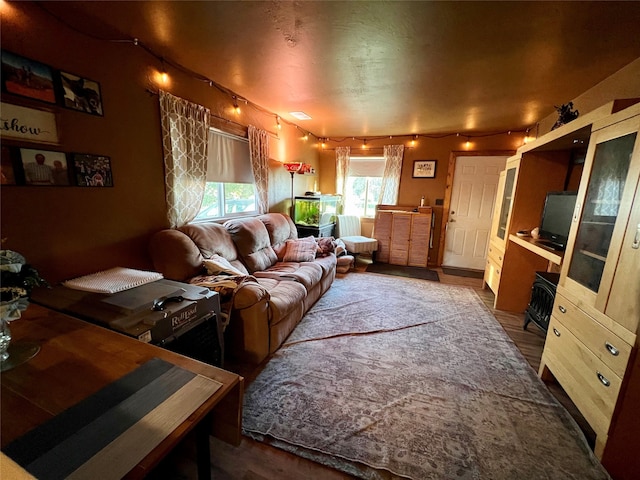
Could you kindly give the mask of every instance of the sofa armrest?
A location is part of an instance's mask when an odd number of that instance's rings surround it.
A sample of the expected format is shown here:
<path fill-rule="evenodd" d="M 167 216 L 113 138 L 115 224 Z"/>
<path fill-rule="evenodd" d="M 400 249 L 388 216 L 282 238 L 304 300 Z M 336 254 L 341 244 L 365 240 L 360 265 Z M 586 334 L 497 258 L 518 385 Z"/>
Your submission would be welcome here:
<path fill-rule="evenodd" d="M 252 282 L 246 282 L 241 284 L 234 293 L 233 304 L 233 309 L 238 310 L 249 308 L 259 302 L 269 300 L 270 296 L 267 290 L 263 286 L 258 283 Z"/>

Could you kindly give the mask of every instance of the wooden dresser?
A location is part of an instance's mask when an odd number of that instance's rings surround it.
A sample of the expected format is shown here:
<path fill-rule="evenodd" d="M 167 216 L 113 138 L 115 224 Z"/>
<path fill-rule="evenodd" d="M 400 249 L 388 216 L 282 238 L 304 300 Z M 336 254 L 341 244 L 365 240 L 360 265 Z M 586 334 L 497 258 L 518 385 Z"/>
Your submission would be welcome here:
<path fill-rule="evenodd" d="M 408 207 L 384 205 L 378 205 L 373 231 L 373 235 L 378 241 L 378 249 L 376 253 L 376 261 L 398 265 L 427 267 L 432 230 L 432 207 Z"/>

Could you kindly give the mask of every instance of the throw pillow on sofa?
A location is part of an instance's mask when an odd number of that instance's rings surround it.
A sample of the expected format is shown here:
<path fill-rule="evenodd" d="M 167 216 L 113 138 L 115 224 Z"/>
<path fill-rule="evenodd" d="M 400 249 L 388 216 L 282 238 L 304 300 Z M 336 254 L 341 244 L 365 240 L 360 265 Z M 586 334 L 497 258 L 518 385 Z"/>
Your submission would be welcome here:
<path fill-rule="evenodd" d="M 312 262 L 316 258 L 316 254 L 318 251 L 318 246 L 313 236 L 312 236 L 301 239 L 293 240 L 287 240 L 286 243 L 287 247 L 283 259 L 286 262 Z"/>

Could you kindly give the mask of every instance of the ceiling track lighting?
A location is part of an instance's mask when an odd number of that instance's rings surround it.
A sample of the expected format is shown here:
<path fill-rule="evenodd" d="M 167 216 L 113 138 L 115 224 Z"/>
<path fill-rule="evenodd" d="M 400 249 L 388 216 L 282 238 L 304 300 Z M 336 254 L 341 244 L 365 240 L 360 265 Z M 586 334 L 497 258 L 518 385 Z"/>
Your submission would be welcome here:
<path fill-rule="evenodd" d="M 236 114 L 240 114 L 241 111 L 239 106 L 238 105 L 237 98 L 234 94 L 232 97 L 234 110 Z"/>
<path fill-rule="evenodd" d="M 279 116 L 276 115 L 276 119 L 277 127 L 278 130 L 281 130 L 282 128 L 280 121 Z"/>

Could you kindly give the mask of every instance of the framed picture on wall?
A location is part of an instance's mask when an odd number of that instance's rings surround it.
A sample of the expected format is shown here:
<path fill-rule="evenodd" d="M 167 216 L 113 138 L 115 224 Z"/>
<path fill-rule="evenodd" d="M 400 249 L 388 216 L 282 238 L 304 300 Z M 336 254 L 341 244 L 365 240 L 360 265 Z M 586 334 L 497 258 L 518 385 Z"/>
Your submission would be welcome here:
<path fill-rule="evenodd" d="M 22 168 L 26 185 L 41 186 L 59 186 L 70 185 L 68 173 L 66 154 L 62 152 L 34 149 L 20 148 L 20 155 Z"/>
<path fill-rule="evenodd" d="M 113 187 L 113 178 L 111 168 L 110 157 L 90 154 L 73 153 L 72 156 L 72 162 L 76 185 L 84 187 Z"/>
<path fill-rule="evenodd" d="M 2 87 L 5 92 L 20 96 L 55 104 L 56 100 L 54 82 L 53 69 L 47 65 L 40 63 L 2 49 L 1 56 Z"/>
<path fill-rule="evenodd" d="M 413 166 L 413 178 L 435 178 L 436 170 L 436 160 L 415 160 Z"/>
<path fill-rule="evenodd" d="M 59 71 L 59 87 L 61 91 L 62 102 L 65 107 L 83 112 L 101 116 L 103 115 L 103 107 L 100 86 L 98 82 L 84 78 L 78 76 L 67 72 Z"/>

